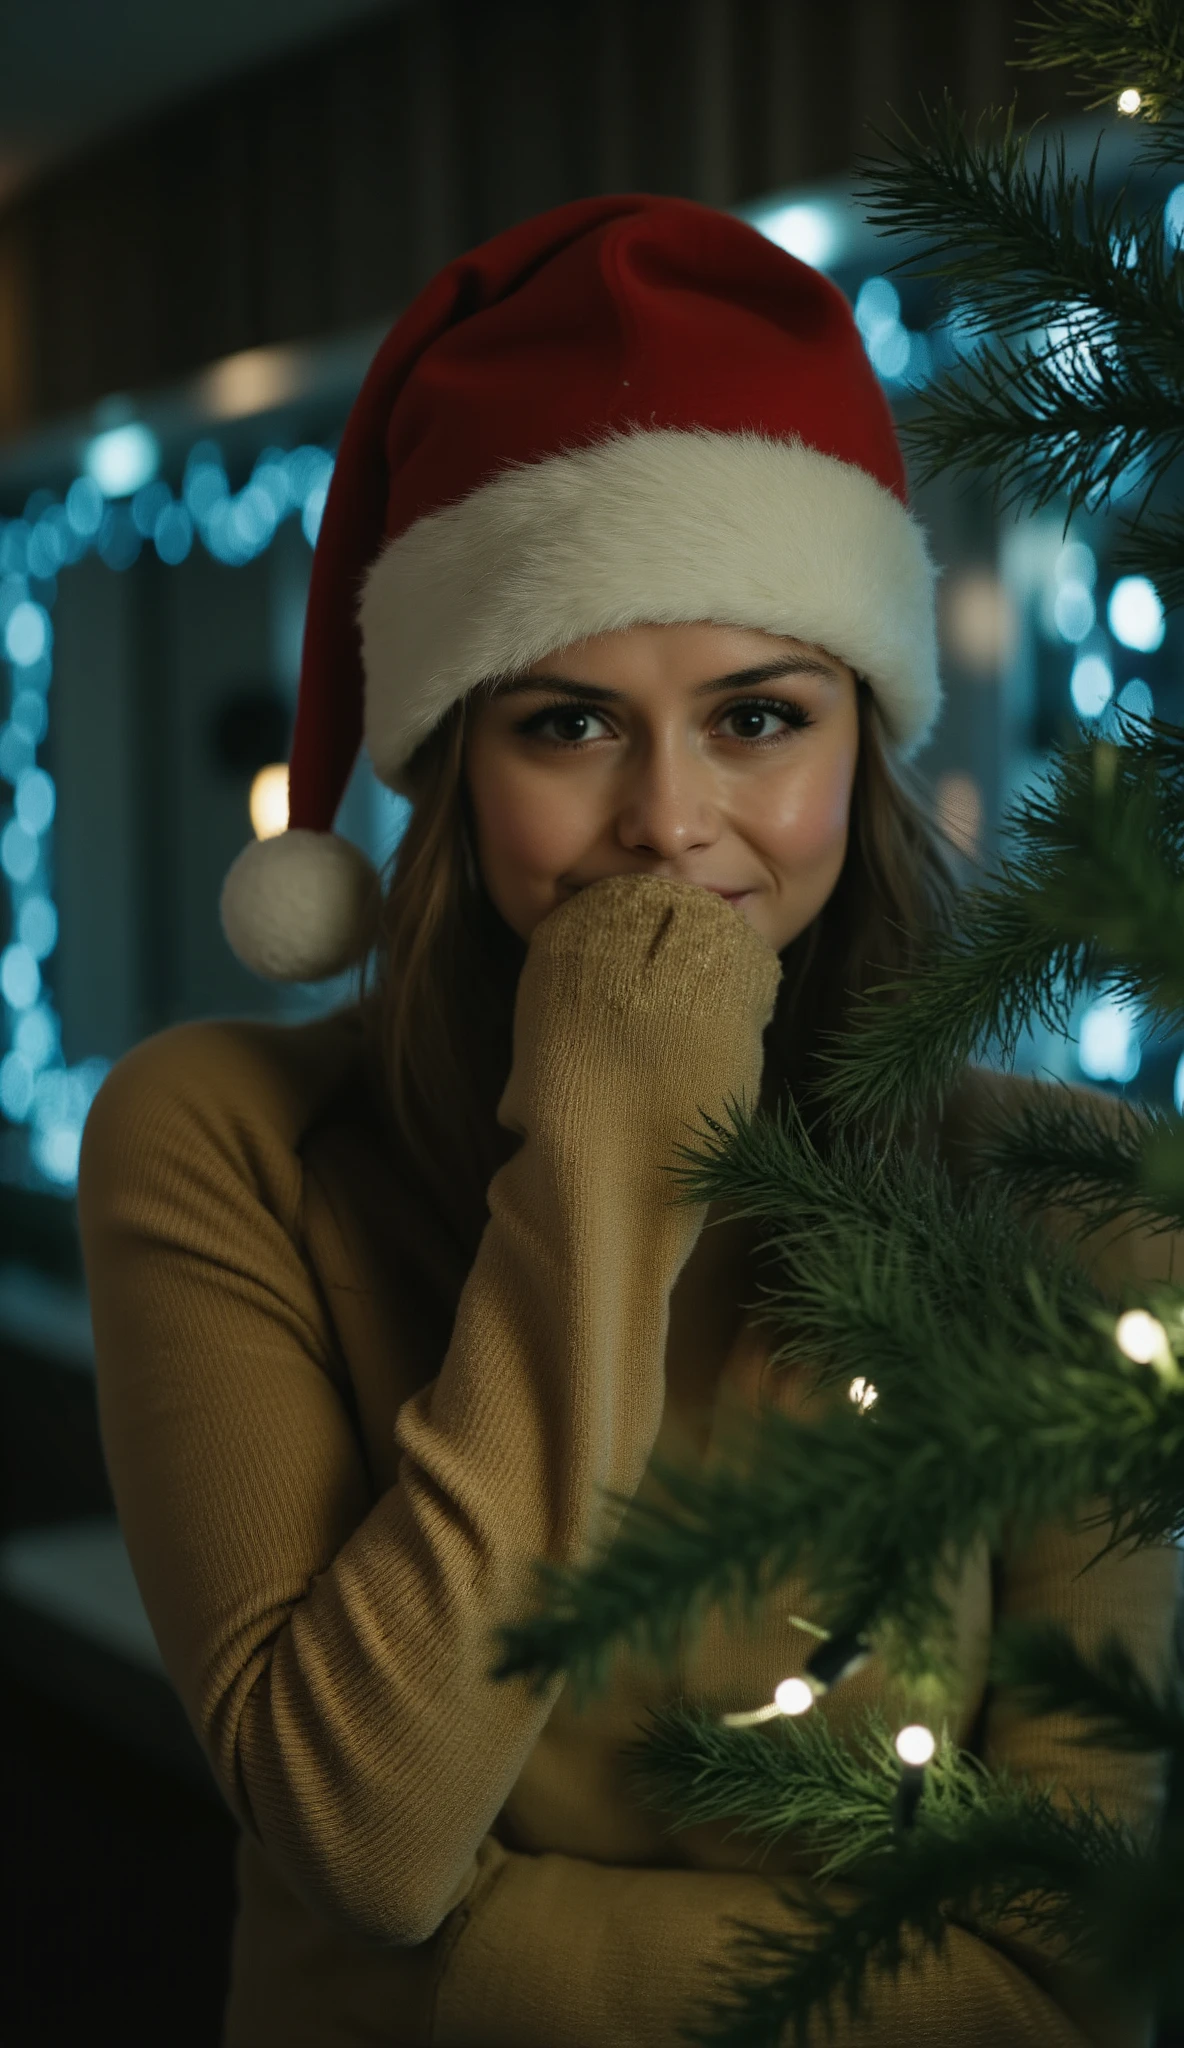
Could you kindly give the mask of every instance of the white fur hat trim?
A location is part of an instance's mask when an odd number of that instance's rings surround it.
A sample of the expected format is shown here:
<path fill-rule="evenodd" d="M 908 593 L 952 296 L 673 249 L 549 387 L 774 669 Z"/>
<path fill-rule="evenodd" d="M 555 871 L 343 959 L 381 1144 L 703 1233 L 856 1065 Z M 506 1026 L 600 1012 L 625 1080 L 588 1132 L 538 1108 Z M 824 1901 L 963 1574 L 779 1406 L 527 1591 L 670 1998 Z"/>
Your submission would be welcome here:
<path fill-rule="evenodd" d="M 639 623 L 713 622 L 760 628 L 822 646 L 866 677 L 882 708 L 890 738 L 903 756 L 917 751 L 940 706 L 934 601 L 935 573 L 921 527 L 896 496 L 866 471 L 795 440 L 698 428 L 637 430 L 500 471 L 459 502 L 422 517 L 386 547 L 364 580 L 359 612 L 365 671 L 365 740 L 377 774 L 397 790 L 404 763 L 452 705 L 483 679 L 509 675 L 578 640 Z"/>

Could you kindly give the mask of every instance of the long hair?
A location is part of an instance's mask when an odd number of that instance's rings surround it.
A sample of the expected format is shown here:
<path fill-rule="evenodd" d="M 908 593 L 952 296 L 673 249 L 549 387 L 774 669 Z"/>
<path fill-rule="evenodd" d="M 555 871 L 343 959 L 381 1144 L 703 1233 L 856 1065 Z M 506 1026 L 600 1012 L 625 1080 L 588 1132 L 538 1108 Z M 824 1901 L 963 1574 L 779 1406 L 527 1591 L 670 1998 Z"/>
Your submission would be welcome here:
<path fill-rule="evenodd" d="M 361 1001 L 394 1139 L 470 1258 L 488 1215 L 486 1193 L 492 1176 L 517 1147 L 518 1138 L 498 1125 L 495 1112 L 511 1065 L 515 994 L 527 947 L 492 904 L 477 869 L 472 811 L 464 774 L 466 704 L 459 700 L 416 751 L 405 771 L 414 809 L 403 837 L 387 865 L 376 945 L 363 970 Z M 951 912 L 956 887 L 921 785 L 888 755 L 878 706 L 869 685 L 858 678 L 859 739 L 846 858 L 832 895 L 810 926 L 781 952 L 783 975 L 767 1033 L 760 1106 L 771 1109 L 789 1092 L 818 1131 L 826 1124 L 816 1091 L 819 1053 L 830 1034 L 843 1031 L 853 1002 L 877 983 L 907 972 Z"/>

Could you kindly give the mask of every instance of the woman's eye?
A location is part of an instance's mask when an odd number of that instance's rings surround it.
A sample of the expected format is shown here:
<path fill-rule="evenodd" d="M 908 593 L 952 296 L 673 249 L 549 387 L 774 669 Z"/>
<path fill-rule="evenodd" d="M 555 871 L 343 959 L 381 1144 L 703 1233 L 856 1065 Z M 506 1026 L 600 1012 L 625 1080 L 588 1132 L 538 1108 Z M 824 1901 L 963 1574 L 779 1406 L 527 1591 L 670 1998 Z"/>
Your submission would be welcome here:
<path fill-rule="evenodd" d="M 548 724 L 570 725 L 574 722 L 586 721 L 590 718 L 594 720 L 601 716 L 590 706 L 585 707 L 566 704 L 547 708 L 524 721 L 516 728 L 519 732 L 548 739 L 542 728 Z M 581 743 L 580 739 L 547 740 L 549 744 L 577 746 Z"/>
<path fill-rule="evenodd" d="M 778 720 L 783 730 L 761 735 L 748 731 L 737 735 L 754 744 L 775 742 L 785 736 L 785 729 L 802 730 L 812 722 L 805 710 L 798 704 L 773 700 L 753 700 L 731 706 L 724 715 L 724 722 L 732 720 Z"/>
<path fill-rule="evenodd" d="M 727 736 L 754 747 L 776 744 L 788 736 L 789 731 L 800 731 L 813 722 L 801 705 L 779 700 L 746 700 L 728 707 L 719 719 L 724 727 L 733 721 L 755 723 L 776 721 L 781 729 L 763 733 L 735 730 Z M 589 719 L 606 724 L 604 717 L 592 705 L 564 704 L 547 706 L 515 727 L 517 732 L 540 738 L 546 744 L 578 749 L 587 737 L 586 732 L 576 737 L 550 737 L 545 730 L 548 726 L 571 729 L 573 724 L 586 726 Z"/>

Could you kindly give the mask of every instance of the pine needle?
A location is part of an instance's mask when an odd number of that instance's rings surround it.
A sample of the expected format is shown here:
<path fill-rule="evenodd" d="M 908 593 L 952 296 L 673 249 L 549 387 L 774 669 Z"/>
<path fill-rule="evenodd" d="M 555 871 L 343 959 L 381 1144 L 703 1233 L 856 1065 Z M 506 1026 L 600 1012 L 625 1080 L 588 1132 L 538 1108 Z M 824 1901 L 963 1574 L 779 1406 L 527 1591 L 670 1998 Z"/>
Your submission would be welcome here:
<path fill-rule="evenodd" d="M 1116 103 L 1120 92 L 1133 86 L 1141 95 L 1140 117 L 1156 121 L 1184 94 L 1184 18 L 1177 0 L 1058 0 L 1037 0 L 1038 19 L 1020 24 L 1031 31 L 1021 65 L 1028 70 L 1070 68 L 1085 84 L 1070 88 L 1092 108 Z"/>

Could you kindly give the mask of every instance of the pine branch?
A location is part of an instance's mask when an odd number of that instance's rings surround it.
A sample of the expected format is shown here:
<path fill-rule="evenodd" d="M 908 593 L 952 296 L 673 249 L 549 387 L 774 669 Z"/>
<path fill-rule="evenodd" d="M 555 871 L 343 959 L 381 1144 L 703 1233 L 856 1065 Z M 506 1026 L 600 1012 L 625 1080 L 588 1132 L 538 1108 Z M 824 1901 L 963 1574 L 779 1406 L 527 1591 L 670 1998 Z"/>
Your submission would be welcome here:
<path fill-rule="evenodd" d="M 1054 1204 L 1075 1214 L 1078 1235 L 1118 1224 L 1157 1231 L 1184 1227 L 1184 1193 L 1165 1210 L 1145 1184 L 1147 1150 L 1178 1129 L 1178 1120 L 1150 1105 L 1122 1104 L 1119 1121 L 1102 1123 L 1094 1103 L 1067 1087 L 1043 1091 L 1013 1116 L 981 1123 L 976 1133 L 976 1164 L 981 1172 L 1002 1184 L 1015 1204 L 1040 1213 Z"/>
<path fill-rule="evenodd" d="M 1139 1670 L 1128 1648 L 1117 1638 L 1107 1639 L 1091 1662 L 1084 1657 L 1064 1630 L 1055 1626 L 1010 1623 L 995 1633 L 992 1657 L 992 1677 L 1016 1692 L 1028 1712 L 1037 1715 L 1060 1713 L 1080 1717 L 1083 1723 L 1072 1739 L 1086 1745 L 1136 1751 L 1167 1751 L 1184 1760 L 1184 1710 L 1177 1683 L 1157 1690 Z"/>
<path fill-rule="evenodd" d="M 971 1813 L 950 1829 L 927 1818 L 923 1804 L 912 1832 L 899 1841 L 890 1863 L 871 1866 L 862 1901 L 849 1911 L 833 1907 L 821 1893 L 782 1892 L 783 1903 L 799 1922 L 795 1929 L 771 1929 L 737 1921 L 732 1964 L 721 1962 L 710 1973 L 721 1982 L 720 1994 L 706 2004 L 706 2023 L 684 2025 L 679 2038 L 711 2048 L 760 2048 L 791 2039 L 807 2048 L 818 2016 L 829 2030 L 844 2007 L 854 2020 L 866 2011 L 872 1973 L 893 1978 L 945 1948 L 951 1923 L 987 1932 L 1006 1918 L 1009 1932 L 1056 1940 L 1088 1970 L 1107 1913 L 1114 1907 L 1127 1927 L 1125 1907 L 1133 1892 L 1145 1892 L 1144 1866 L 1126 1831 L 1095 1808 L 1070 1801 L 1063 1811 L 1046 1795 L 1020 1795 L 1012 1810 Z M 1177 1970 L 1176 1942 L 1169 1941 L 1161 1910 L 1158 1967 L 1165 1976 Z"/>
<path fill-rule="evenodd" d="M 867 1709 L 848 1739 L 838 1740 L 820 1710 L 795 1719 L 783 1717 L 761 1729 L 729 1729 L 702 1707 L 680 1702 L 649 1710 L 649 1726 L 641 1739 L 622 1748 L 631 1778 L 644 1804 L 676 1814 L 669 1833 L 728 1818 L 754 1839 L 778 1842 L 791 1836 L 818 1861 L 815 1877 L 821 1884 L 892 1852 L 896 1842 L 895 1800 L 901 1768 L 888 1725 L 879 1711 Z M 926 1815 L 947 1826 L 975 1811 L 1014 1811 L 1016 1801 L 1028 1798 L 1005 1773 L 990 1773 L 978 1758 L 954 1745 L 943 1728 L 925 1778 Z"/>
<path fill-rule="evenodd" d="M 993 1189 L 956 1187 L 948 1170 L 928 1154 L 895 1140 L 883 1140 L 849 1127 L 834 1135 L 824 1152 L 815 1145 L 793 1100 L 782 1101 L 772 1112 L 747 1111 L 733 1099 L 726 1106 L 727 1124 L 700 1113 L 709 1133 L 697 1147 L 676 1143 L 672 1150 L 686 1163 L 665 1167 L 681 1204 L 725 1202 L 731 1215 L 765 1217 L 772 1225 L 759 1247 L 776 1255 L 786 1288 L 795 1289 L 811 1263 L 816 1245 L 833 1239 L 856 1246 L 867 1243 L 907 1266 L 909 1286 L 938 1313 L 957 1312 L 973 1302 L 981 1330 L 992 1328 L 1003 1311 L 1001 1296 L 1027 1314 L 1030 1303 L 1024 1270 L 1038 1269 L 1042 1284 L 1067 1301 L 1075 1286 L 1089 1291 L 1075 1260 L 1051 1241 L 1034 1242 L 1029 1225 L 999 1201 Z"/>
<path fill-rule="evenodd" d="M 1174 508 L 1154 515 L 1122 520 L 1114 557 L 1116 569 L 1146 574 L 1155 586 L 1166 609 L 1170 610 L 1184 603 L 1184 508 Z"/>
<path fill-rule="evenodd" d="M 827 1056 L 826 1092 L 841 1120 L 900 1116 L 943 1094 L 965 1063 L 993 1046 L 1006 1064 L 1013 1058 L 1023 1029 L 1034 1015 L 1051 1030 L 1065 1030 L 1074 1001 L 1089 987 L 1103 981 L 1121 998 L 1150 1003 L 1168 1029 L 1184 1019 L 1184 727 L 1129 720 L 1122 748 L 1097 740 L 1055 756 L 1046 784 L 1025 796 L 1006 817 L 1014 848 L 989 882 L 963 895 L 953 930 L 935 945 L 928 964 L 862 999 L 848 1033 Z"/>
<path fill-rule="evenodd" d="M 1125 188 L 1107 203 L 1096 192 L 1097 150 L 1085 178 L 1067 173 L 1063 138 L 1035 153 L 1033 133 L 1016 131 L 1014 110 L 989 110 L 969 137 L 948 92 L 936 109 L 922 105 L 921 133 L 900 121 L 898 136 L 879 136 L 893 151 L 893 160 L 859 165 L 869 217 L 884 234 L 920 238 L 926 247 L 891 268 L 948 282 L 964 333 L 991 337 L 991 346 L 930 385 L 903 431 L 924 482 L 949 469 L 992 470 L 996 503 L 1007 507 L 1022 494 L 1039 506 L 1067 492 L 1069 514 L 1081 504 L 1104 505 L 1133 468 L 1142 469 L 1146 500 L 1180 455 L 1184 430 L 1184 268 L 1166 244 L 1157 210 L 1143 221 L 1127 218 Z"/>
<path fill-rule="evenodd" d="M 1050 854 L 1033 905 L 1057 945 L 1094 944 L 1101 950 L 1106 981 L 1121 995 L 1156 1012 L 1164 1028 L 1173 1032 L 1184 1023 L 1184 819 L 1177 805 L 1167 804 L 1131 721 L 1124 729 L 1129 743 L 1123 748 L 1097 740 L 1075 760 L 1070 755 L 1058 788 L 1048 785 L 1029 794 L 1023 805 L 1024 830 Z"/>
<path fill-rule="evenodd" d="M 965 1065 L 991 1052 L 1006 1066 L 1014 1060 L 1023 1033 L 1035 1016 L 1050 1032 L 1064 1032 L 1076 999 L 1097 981 L 1101 967 L 1098 949 L 1091 944 L 1057 945 L 1035 912 L 1032 890 L 1014 862 L 1001 860 L 994 883 L 964 892 L 954 928 L 933 946 L 928 962 L 907 979 L 899 978 L 871 990 L 854 1008 L 850 1030 L 824 1057 L 824 1091 L 843 1123 L 885 1119 L 896 1122 L 927 1103 L 939 1104 Z"/>
<path fill-rule="evenodd" d="M 1022 25 L 1032 31 L 1025 55 L 1014 61 L 1027 70 L 1069 68 L 1088 83 L 1071 89 L 1093 109 L 1106 103 L 1115 104 L 1121 91 L 1133 86 L 1142 94 L 1141 116 L 1154 121 L 1184 92 L 1184 26 L 1178 0 L 1037 0 L 1038 18 Z"/>
<path fill-rule="evenodd" d="M 1155 119 L 1146 124 L 1141 122 L 1139 140 L 1135 163 L 1140 170 L 1166 169 L 1176 171 L 1184 161 L 1184 106 L 1177 100 L 1164 100 Z"/>
<path fill-rule="evenodd" d="M 758 1729 L 731 1729 L 704 1706 L 680 1701 L 649 1709 L 644 1734 L 621 1751 L 640 1802 L 674 1816 L 667 1832 L 735 1820 L 735 1832 L 769 1844 L 792 1840 L 816 1860 L 815 1881 L 857 1876 L 896 1850 L 895 1791 L 899 1782 L 899 1756 L 881 1708 L 865 1708 L 847 1738 L 834 1735 L 824 1712 L 779 1717 Z M 1085 1746 L 1184 1755 L 1184 1711 L 1175 1687 L 1161 1694 L 1149 1685 L 1122 1641 L 1110 1639 L 1090 1664 L 1063 1629 L 1051 1624 L 1005 1622 L 993 1639 L 990 1678 L 1014 1690 L 1030 1714 L 1070 1714 L 1081 1721 L 1072 1739 Z M 953 1836 L 972 1814 L 1002 1819 L 1043 1809 L 1043 1792 L 957 1747 L 942 1724 L 924 1787 L 925 1818 Z"/>
<path fill-rule="evenodd" d="M 539 1566 L 540 1613 L 507 1631 L 497 1676 L 528 1674 L 539 1689 L 565 1669 L 578 1699 L 601 1683 L 614 1647 L 623 1643 L 668 1655 L 713 1603 L 733 1604 L 750 1619 L 771 1589 L 807 1569 L 823 1625 L 838 1634 L 877 1632 L 878 1648 L 894 1672 L 939 1691 L 946 1675 L 948 1616 L 937 1578 L 974 1545 L 1109 1501 L 1112 1534 L 1150 1541 L 1184 1527 L 1184 1398 L 1155 1373 L 1132 1368 L 1114 1344 L 1114 1306 L 1107 1314 L 1066 1251 L 1042 1244 L 981 1190 L 956 1203 L 947 1179 L 891 1147 L 878 1161 L 866 1144 L 838 1142 L 824 1160 L 794 1117 L 745 1119 L 732 1104 L 733 1133 L 708 1120 L 715 1141 L 675 1174 L 700 1198 L 709 1187 L 741 1210 L 778 1219 L 768 1241 L 784 1283 L 764 1288 L 764 1319 L 785 1335 L 773 1359 L 806 1357 L 821 1387 L 874 1372 L 878 1401 L 865 1413 L 839 1397 L 817 1423 L 791 1419 L 774 1407 L 735 1416 L 718 1465 L 696 1471 L 652 1461 L 665 1501 L 616 1498 L 622 1514 L 616 1539 L 583 1571 Z M 1177 1290 L 1149 1302 L 1176 1324 L 1184 1298 Z"/>
<path fill-rule="evenodd" d="M 726 1728 L 701 1706 L 678 1704 L 650 1710 L 646 1736 L 621 1750 L 643 1804 L 677 1814 L 668 1832 L 725 1819 L 735 1820 L 736 1830 L 773 1843 L 792 1835 L 822 1859 L 817 1876 L 822 1881 L 891 1848 L 893 1836 L 893 1798 L 900 1771 L 889 1731 L 881 1716 L 870 1716 L 852 1743 L 838 1743 L 822 1715 L 814 1711 L 794 1721 L 784 1717 L 760 1730 Z M 946 1779 L 960 1770 L 969 1782 L 975 1761 L 957 1762 L 958 1754 L 946 1740 L 932 1768 Z"/>
<path fill-rule="evenodd" d="M 905 429 L 923 483 L 950 469 L 992 470 L 995 501 L 1002 508 L 1023 500 L 1037 509 L 1063 496 L 1068 519 L 1081 505 L 1103 506 L 1135 462 L 1146 500 L 1184 451 L 1184 386 L 1171 390 L 1132 354 L 1122 354 L 1110 342 L 1087 341 L 1081 328 L 1078 341 L 1033 347 L 1028 341 L 987 350 L 926 389 Z M 1184 321 L 1177 344 L 1178 360 L 1184 363 Z"/>
<path fill-rule="evenodd" d="M 1144 1161 L 1143 1176 L 1148 1201 L 1164 1214 L 1177 1212 L 1184 1209 L 1184 1131 L 1171 1129 L 1149 1141 Z"/>
<path fill-rule="evenodd" d="M 970 135 L 948 92 L 934 109 L 921 102 L 921 133 L 899 118 L 897 134 L 874 133 L 893 152 L 890 160 L 862 160 L 857 167 L 869 219 L 883 235 L 921 240 L 925 247 L 890 267 L 910 276 L 944 279 L 950 285 L 963 331 L 997 337 L 1030 333 L 1044 322 L 1073 319 L 1083 340 L 1106 341 L 1116 355 L 1137 361 L 1171 392 L 1180 393 L 1184 310 L 1178 266 L 1165 246 L 1157 212 L 1152 230 L 1127 218 L 1125 187 L 1105 203 L 1096 191 L 1097 151 L 1085 177 L 1067 172 L 1063 137 L 1037 147 L 1035 133 L 1015 127 L 1015 108 L 987 110 Z"/>
<path fill-rule="evenodd" d="M 949 1613 L 938 1583 L 981 1541 L 998 1548 L 1006 1533 L 1032 1534 L 1045 1520 L 1081 1517 L 1098 1499 L 1108 1503 L 1111 1540 L 1155 1541 L 1184 1530 L 1184 1397 L 1151 1370 L 1128 1367 L 1109 1330 L 1072 1318 L 1032 1280 L 1028 1324 L 1016 1311 L 982 1333 L 969 1315 L 936 1314 L 916 1293 L 905 1257 L 853 1245 L 837 1230 L 829 1243 L 816 1240 L 811 1264 L 788 1304 L 800 1329 L 824 1329 L 831 1357 L 874 1368 L 879 1399 L 866 1413 L 839 1396 L 818 1421 L 807 1424 L 770 1405 L 734 1418 L 717 1464 L 691 1469 L 654 1459 L 651 1471 L 666 1500 L 612 1496 L 622 1513 L 615 1540 L 584 1568 L 536 1567 L 543 1606 L 535 1616 L 500 1631 L 504 1654 L 493 1676 L 528 1675 L 538 1689 L 565 1670 L 578 1701 L 602 1683 L 612 1651 L 620 1644 L 672 1655 L 682 1626 L 695 1630 L 712 1604 L 724 1604 L 750 1622 L 768 1594 L 796 1573 L 807 1573 L 821 1624 L 838 1635 L 869 1634 L 894 1674 L 939 1696 L 950 1675 Z M 910 1319 L 915 1335 L 911 1352 L 901 1347 Z"/>
<path fill-rule="evenodd" d="M 902 1838 L 893 1820 L 899 1766 L 884 1716 L 870 1709 L 843 1742 L 833 1735 L 820 1712 L 757 1732 L 724 1729 L 702 1708 L 678 1704 L 651 1710 L 646 1736 L 626 1748 L 631 1777 L 646 1804 L 677 1813 L 672 1831 L 729 1818 L 758 1841 L 790 1839 L 817 1860 L 815 1887 L 845 1876 L 868 1894 L 854 1911 L 835 1910 L 818 1890 L 783 1894 L 799 1925 L 789 1934 L 738 1922 L 740 1938 L 716 1973 L 719 1996 L 707 2006 L 708 2024 L 681 2036 L 723 2048 L 748 2048 L 784 2038 L 787 2025 L 800 2040 L 817 2009 L 864 2011 L 872 1972 L 894 1975 L 928 1949 L 941 1951 L 951 1923 L 988 1933 L 1006 1917 L 1009 1931 L 1062 1940 L 1086 1963 L 1104 1943 L 1111 1971 L 1143 1985 L 1149 1970 L 1167 1993 L 1179 1975 L 1176 1918 L 1183 1872 L 1178 1841 L 1169 1837 L 1157 1858 L 1140 1855 L 1126 1828 L 1090 1804 L 1061 1800 L 1055 1789 L 991 1770 L 941 1735 L 910 1836 Z M 1045 1665 L 1055 1707 L 1110 1708 L 1115 1688 L 1075 1660 Z M 1146 1711 L 1148 1748 L 1173 1732 L 1177 1755 L 1184 1751 L 1180 1716 L 1162 1726 L 1163 1705 L 1137 1677 L 1131 1685 L 1122 1653 L 1113 1664 L 1124 1708 L 1132 1697 Z M 1019 1644 L 1042 1633 L 1012 1628 L 1006 1640 Z"/>

